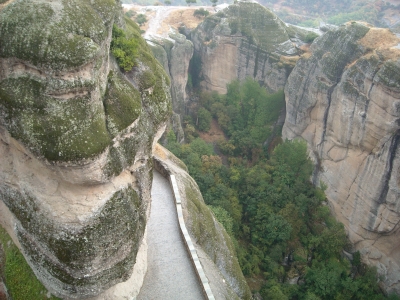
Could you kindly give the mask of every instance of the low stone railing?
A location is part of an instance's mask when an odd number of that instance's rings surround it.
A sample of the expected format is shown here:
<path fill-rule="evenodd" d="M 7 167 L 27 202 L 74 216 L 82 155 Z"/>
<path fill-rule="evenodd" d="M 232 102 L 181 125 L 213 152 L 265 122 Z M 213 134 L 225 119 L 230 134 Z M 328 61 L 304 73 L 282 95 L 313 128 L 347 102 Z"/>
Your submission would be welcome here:
<path fill-rule="evenodd" d="M 172 189 L 178 216 L 178 221 L 181 235 L 183 239 L 191 261 L 195 269 L 196 274 L 201 286 L 206 299 L 211 300 L 215 300 L 214 296 L 210 287 L 209 282 L 205 274 L 202 266 L 198 257 L 197 252 L 194 246 L 185 224 L 183 216 L 181 199 L 178 187 L 175 176 L 165 169 L 160 162 L 155 159 L 154 164 L 155 168 L 159 171 L 162 176 L 168 178 Z"/>

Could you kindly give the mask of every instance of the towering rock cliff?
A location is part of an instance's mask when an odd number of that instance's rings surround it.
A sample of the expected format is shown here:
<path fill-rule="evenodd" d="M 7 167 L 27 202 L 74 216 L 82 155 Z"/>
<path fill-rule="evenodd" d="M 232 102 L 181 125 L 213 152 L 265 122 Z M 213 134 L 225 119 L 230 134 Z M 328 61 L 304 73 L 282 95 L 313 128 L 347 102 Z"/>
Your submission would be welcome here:
<path fill-rule="evenodd" d="M 23 1 L 7 1 L 0 14 L 0 222 L 20 245 L 24 255 L 37 276 L 51 292 L 60 297 L 80 299 L 98 295 L 105 291 L 111 299 L 118 299 L 109 288 L 120 282 L 132 279 L 126 293 L 133 298 L 141 284 L 146 267 L 144 236 L 150 198 L 152 162 L 152 146 L 161 133 L 170 112 L 169 80 L 163 69 L 154 58 L 134 23 L 127 21 L 126 32 L 138 42 L 138 56 L 133 70 L 123 74 L 109 54 L 113 23 L 125 27 L 121 19 L 119 3 L 112 0 L 85 0 Z"/>
<path fill-rule="evenodd" d="M 165 38 L 153 36 L 149 43 L 154 55 L 164 68 L 171 80 L 171 91 L 173 114 L 171 120 L 171 124 L 179 142 L 183 141 L 184 135 L 181 123 L 181 117 L 184 115 L 188 100 L 188 96 L 186 92 L 186 87 L 188 80 L 188 75 L 189 63 L 193 55 L 193 45 L 191 41 L 187 40 L 185 36 L 178 33 L 169 33 L 168 38 Z"/>
<path fill-rule="evenodd" d="M 311 54 L 303 56 L 297 63 L 287 82 L 285 89 L 287 112 L 283 133 L 285 139 L 303 138 L 307 141 L 311 156 L 315 159 L 316 167 L 313 179 L 315 183 L 324 182 L 328 187 L 326 191 L 330 206 L 338 219 L 343 222 L 355 249 L 360 251 L 365 261 L 377 267 L 386 289 L 400 293 L 400 131 L 400 39 L 386 29 L 370 28 L 363 24 L 352 22 L 329 32 L 317 39 L 311 46 Z"/>
<path fill-rule="evenodd" d="M 266 86 L 269 90 L 276 91 L 283 88 L 290 73 L 298 58 L 299 51 L 296 46 L 304 43 L 300 41 L 305 38 L 309 32 L 286 24 L 279 19 L 276 15 L 266 8 L 256 3 L 241 1 L 207 18 L 192 32 L 191 37 L 195 49 L 194 64 L 198 64 L 194 68 L 200 70 L 198 75 L 201 82 L 201 87 L 222 93 L 226 93 L 226 84 L 235 79 L 243 79 L 250 76 Z"/>

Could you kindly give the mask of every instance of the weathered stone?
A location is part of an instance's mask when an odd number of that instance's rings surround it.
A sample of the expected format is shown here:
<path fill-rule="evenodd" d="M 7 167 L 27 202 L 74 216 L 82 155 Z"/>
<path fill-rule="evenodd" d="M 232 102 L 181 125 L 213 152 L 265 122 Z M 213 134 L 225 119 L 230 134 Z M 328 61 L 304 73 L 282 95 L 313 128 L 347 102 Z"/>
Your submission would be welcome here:
<path fill-rule="evenodd" d="M 329 31 L 311 45 L 311 56 L 306 56 L 299 60 L 289 78 L 285 90 L 287 109 L 286 119 L 282 136 L 289 139 L 302 138 L 306 140 L 312 157 L 317 164 L 313 177 L 314 183 L 325 182 L 328 187 L 326 192 L 331 208 L 338 220 L 344 223 L 350 239 L 356 250 L 360 250 L 365 261 L 378 267 L 378 271 L 383 275 L 386 290 L 400 293 L 400 226 L 399 176 L 400 160 L 399 142 L 400 132 L 400 50 L 396 47 L 400 41 L 393 33 L 386 29 L 370 28 L 363 24 L 352 22 L 337 29 Z"/>
<path fill-rule="evenodd" d="M 185 109 L 187 108 L 188 96 L 186 92 L 186 88 L 188 80 L 188 75 L 189 63 L 193 54 L 193 45 L 191 41 L 187 40 L 185 36 L 177 33 L 170 33 L 168 38 L 159 38 L 153 37 L 151 42 L 149 42 L 154 55 L 163 66 L 165 70 L 170 77 L 171 81 L 171 86 L 172 108 L 174 112 L 169 125 L 174 131 L 179 142 L 183 142 L 184 138 L 184 135 L 181 123 L 182 122 L 181 118 L 186 114 Z"/>
<path fill-rule="evenodd" d="M 36 275 L 52 293 L 60 297 L 80 299 L 95 297 L 100 299 L 114 295 L 113 300 L 136 296 L 146 270 L 134 270 L 137 257 L 141 257 L 140 269 L 147 267 L 142 262 L 146 247 L 142 247 L 150 198 L 153 145 L 162 133 L 171 111 L 169 87 L 170 82 L 162 67 L 153 57 L 136 24 L 128 19 L 124 25 L 127 36 L 138 40 L 138 55 L 135 68 L 123 74 L 109 53 L 112 26 L 116 20 L 121 25 L 119 1 L 110 0 L 80 1 L 25 1 L 15 0 L 0 10 L 0 137 L 0 202 L 8 208 L 0 210 L 0 218 L 11 235 L 18 240 L 23 253 Z M 131 286 L 122 293 L 115 291 L 115 285 L 130 278 Z M 110 287 L 114 291 L 101 294 Z"/>
<path fill-rule="evenodd" d="M 264 84 L 269 90 L 276 91 L 283 88 L 288 76 L 298 58 L 299 51 L 291 38 L 299 40 L 304 38 L 307 32 L 286 24 L 268 9 L 256 3 L 243 1 L 230 6 L 214 15 L 206 18 L 191 34 L 191 39 L 194 45 L 197 60 L 196 64 L 201 65 L 196 67 L 201 71 L 198 75 L 203 88 L 222 93 L 226 93 L 226 85 L 234 79 L 242 80 L 249 76 Z"/>

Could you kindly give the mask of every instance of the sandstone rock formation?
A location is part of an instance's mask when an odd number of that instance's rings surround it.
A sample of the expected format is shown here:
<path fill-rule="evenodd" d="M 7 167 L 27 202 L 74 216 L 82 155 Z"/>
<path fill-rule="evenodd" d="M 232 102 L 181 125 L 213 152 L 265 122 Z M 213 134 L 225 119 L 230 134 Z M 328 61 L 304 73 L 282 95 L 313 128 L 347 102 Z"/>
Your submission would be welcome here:
<path fill-rule="evenodd" d="M 316 167 L 313 179 L 315 183 L 324 182 L 328 187 L 326 192 L 329 203 L 337 219 L 344 224 L 355 250 L 360 250 L 365 261 L 377 267 L 380 274 L 384 276 L 383 282 L 387 291 L 400 293 L 400 136 L 400 39 L 386 29 L 371 28 L 360 23 L 353 22 L 328 32 L 317 39 L 311 46 L 311 54 L 303 56 L 297 63 L 288 80 L 285 90 L 287 109 L 286 119 L 282 136 L 289 139 L 302 138 L 307 141 L 311 156 L 315 159 Z"/>
<path fill-rule="evenodd" d="M 299 51 L 295 42 L 301 44 L 308 32 L 286 24 L 268 9 L 256 3 L 243 1 L 232 5 L 214 15 L 207 18 L 191 33 L 191 39 L 195 47 L 194 63 L 200 66 L 193 66 L 201 71 L 198 75 L 203 88 L 222 93 L 226 93 L 226 84 L 235 79 L 242 80 L 249 76 L 255 79 L 272 91 L 283 89 L 290 72 L 298 58 Z"/>
<path fill-rule="evenodd" d="M 133 274 L 134 280 L 126 294 L 133 298 L 142 283 L 145 267 L 145 258 L 140 265 L 135 263 L 145 249 L 143 241 L 150 197 L 153 143 L 159 138 L 170 113 L 169 79 L 140 35 L 137 25 L 127 20 L 126 33 L 138 41 L 137 65 L 129 73 L 122 73 L 109 54 L 113 23 L 124 26 L 121 20 L 119 2 L 108 0 L 84 0 L 24 1 L 16 0 L 6 2 L 0 13 L 0 222 L 20 245 L 25 257 L 37 276 L 51 292 L 60 297 L 82 299 L 98 295 L 118 283 L 126 280 Z M 113 291 L 107 291 L 111 300 L 123 297 L 113 297 Z"/>
<path fill-rule="evenodd" d="M 152 40 L 149 43 L 154 55 L 157 59 L 164 67 L 171 80 L 171 91 L 173 114 L 171 121 L 173 129 L 179 142 L 183 141 L 184 135 L 181 123 L 181 116 L 185 115 L 185 111 L 188 100 L 188 96 L 186 93 L 186 87 L 188 80 L 188 75 L 189 63 L 193 54 L 193 45 L 191 41 L 187 40 L 185 36 L 177 33 L 170 33 L 168 38 L 164 38 L 153 36 Z"/>

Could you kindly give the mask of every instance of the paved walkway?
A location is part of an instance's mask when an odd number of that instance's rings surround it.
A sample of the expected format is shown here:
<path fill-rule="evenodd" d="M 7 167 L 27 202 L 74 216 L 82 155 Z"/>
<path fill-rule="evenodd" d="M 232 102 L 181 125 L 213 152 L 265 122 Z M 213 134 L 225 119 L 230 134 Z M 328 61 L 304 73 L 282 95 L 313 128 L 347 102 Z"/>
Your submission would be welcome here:
<path fill-rule="evenodd" d="M 177 215 L 171 188 L 168 180 L 163 177 L 156 170 L 154 172 L 152 191 L 152 200 L 150 218 L 148 224 L 148 235 L 147 239 L 148 245 L 148 270 L 144 280 L 143 286 L 137 298 L 139 300 L 156 300 L 160 299 L 167 300 L 197 300 L 204 299 L 200 285 L 198 281 L 179 232 Z"/>

